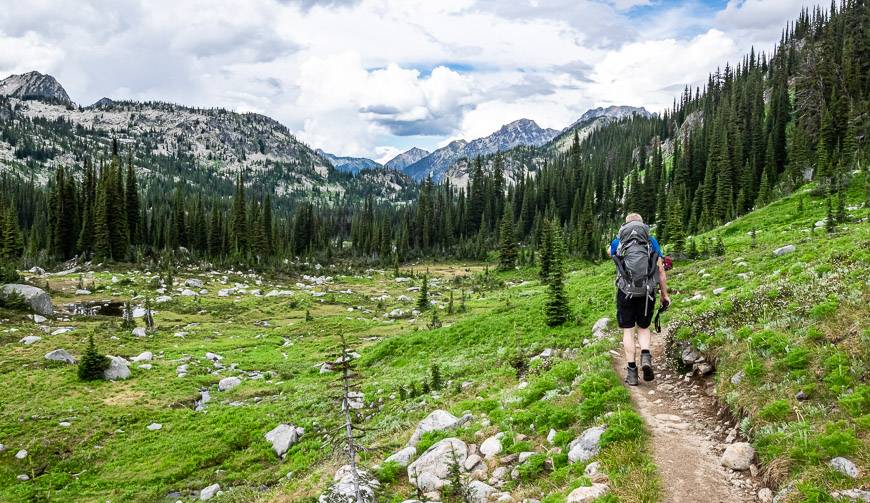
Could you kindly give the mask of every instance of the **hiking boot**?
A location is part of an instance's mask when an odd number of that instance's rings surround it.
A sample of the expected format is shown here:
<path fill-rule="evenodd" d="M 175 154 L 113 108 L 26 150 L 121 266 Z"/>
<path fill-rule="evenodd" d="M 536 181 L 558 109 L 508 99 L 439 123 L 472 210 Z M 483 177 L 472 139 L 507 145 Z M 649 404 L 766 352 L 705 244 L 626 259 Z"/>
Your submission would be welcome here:
<path fill-rule="evenodd" d="M 627 373 L 625 381 L 629 386 L 636 386 L 639 384 L 638 377 L 638 371 L 637 367 L 627 367 Z"/>
<path fill-rule="evenodd" d="M 643 371 L 643 377 L 645 381 L 653 381 L 655 377 L 652 366 L 651 357 L 651 353 L 642 353 L 641 358 L 641 367 Z"/>

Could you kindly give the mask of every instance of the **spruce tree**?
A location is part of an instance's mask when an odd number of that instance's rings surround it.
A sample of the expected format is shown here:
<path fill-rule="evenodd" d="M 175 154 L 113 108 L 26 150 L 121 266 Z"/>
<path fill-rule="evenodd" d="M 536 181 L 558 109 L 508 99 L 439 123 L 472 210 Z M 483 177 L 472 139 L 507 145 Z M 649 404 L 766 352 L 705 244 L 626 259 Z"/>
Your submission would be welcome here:
<path fill-rule="evenodd" d="M 424 274 L 422 280 L 418 298 L 417 303 L 417 308 L 422 314 L 426 311 L 431 307 L 429 302 L 428 293 L 428 280 L 427 275 Z"/>
<path fill-rule="evenodd" d="M 125 200 L 127 223 L 129 231 L 130 242 L 133 246 L 140 244 L 140 238 L 139 219 L 140 205 L 138 184 L 135 172 L 133 167 L 132 156 L 128 156 L 125 196 Z"/>
<path fill-rule="evenodd" d="M 542 283 L 546 284 L 549 282 L 551 273 L 553 256 L 553 250 L 554 246 L 553 241 L 553 233 L 551 231 L 552 224 L 549 220 L 545 220 L 542 225 L 543 231 L 539 254 L 540 267 L 539 272 L 539 277 Z"/>
<path fill-rule="evenodd" d="M 88 345 L 78 365 L 77 373 L 80 380 L 87 381 L 102 379 L 104 378 L 104 371 L 109 368 L 110 362 L 109 358 L 99 353 L 95 345 L 92 333 L 88 340 Z"/>
<path fill-rule="evenodd" d="M 510 204 L 507 204 L 504 208 L 500 230 L 499 265 L 499 269 L 504 270 L 513 270 L 516 264 L 517 250 L 514 234 L 512 211 Z"/>
<path fill-rule="evenodd" d="M 564 282 L 563 259 L 565 251 L 560 231 L 554 223 L 551 223 L 546 231 L 549 236 L 549 241 L 552 243 L 551 248 L 551 257 L 549 265 L 549 275 L 548 282 L 549 286 L 548 297 L 545 304 L 545 312 L 547 323 L 550 327 L 561 325 L 567 320 L 569 313 L 567 298 L 564 289 Z"/>

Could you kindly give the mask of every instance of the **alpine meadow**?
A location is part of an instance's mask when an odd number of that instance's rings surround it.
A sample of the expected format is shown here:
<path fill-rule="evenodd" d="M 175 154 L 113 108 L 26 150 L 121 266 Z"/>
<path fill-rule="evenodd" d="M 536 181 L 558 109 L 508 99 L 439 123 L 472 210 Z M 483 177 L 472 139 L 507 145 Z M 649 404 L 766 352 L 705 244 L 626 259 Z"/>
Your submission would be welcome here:
<path fill-rule="evenodd" d="M 420 2 L 391 0 L 213 2 L 119 2 L 49 0 L 0 12 L 0 455 L 0 502 L 605 503 L 723 503 L 870 502 L 870 0 L 834 0 L 829 6 L 790 0 L 581 0 Z"/>

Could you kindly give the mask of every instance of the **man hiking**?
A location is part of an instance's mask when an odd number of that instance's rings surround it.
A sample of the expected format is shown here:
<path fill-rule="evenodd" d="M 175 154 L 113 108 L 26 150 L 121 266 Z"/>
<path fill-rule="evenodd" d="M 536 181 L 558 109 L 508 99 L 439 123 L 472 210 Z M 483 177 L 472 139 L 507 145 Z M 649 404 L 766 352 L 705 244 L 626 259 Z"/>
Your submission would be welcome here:
<path fill-rule="evenodd" d="M 620 228 L 617 236 L 611 243 L 608 253 L 616 264 L 617 272 L 616 287 L 617 320 L 619 327 L 623 329 L 623 343 L 626 359 L 628 363 L 626 383 L 632 386 L 638 385 L 638 370 L 636 362 L 635 329 L 641 350 L 641 367 L 646 382 L 654 380 L 650 347 L 651 335 L 649 327 L 653 318 L 656 286 L 661 290 L 662 309 L 666 309 L 670 302 L 667 290 L 666 277 L 662 251 L 655 237 L 649 236 L 649 228 L 638 213 L 629 213 L 625 219 L 625 224 Z"/>

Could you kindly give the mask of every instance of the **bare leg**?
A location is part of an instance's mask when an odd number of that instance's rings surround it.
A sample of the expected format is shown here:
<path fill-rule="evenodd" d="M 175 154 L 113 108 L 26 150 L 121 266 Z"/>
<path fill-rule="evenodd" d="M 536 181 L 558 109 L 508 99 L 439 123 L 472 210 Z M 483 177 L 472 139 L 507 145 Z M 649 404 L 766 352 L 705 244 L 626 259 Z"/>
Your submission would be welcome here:
<path fill-rule="evenodd" d="M 651 338 L 651 333 L 649 328 L 638 328 L 638 337 L 639 343 L 641 350 L 650 350 Z"/>
<path fill-rule="evenodd" d="M 635 362 L 635 354 L 636 350 L 634 332 L 634 328 L 626 328 L 628 329 L 623 329 L 624 333 L 623 339 L 623 343 L 625 354 L 626 362 Z M 649 330 L 646 330 L 647 334 L 647 347 L 649 347 Z"/>

